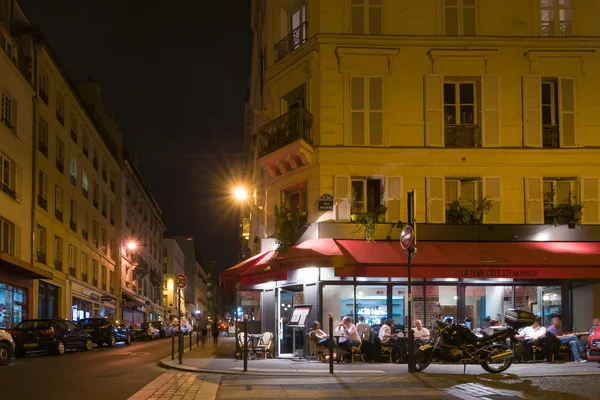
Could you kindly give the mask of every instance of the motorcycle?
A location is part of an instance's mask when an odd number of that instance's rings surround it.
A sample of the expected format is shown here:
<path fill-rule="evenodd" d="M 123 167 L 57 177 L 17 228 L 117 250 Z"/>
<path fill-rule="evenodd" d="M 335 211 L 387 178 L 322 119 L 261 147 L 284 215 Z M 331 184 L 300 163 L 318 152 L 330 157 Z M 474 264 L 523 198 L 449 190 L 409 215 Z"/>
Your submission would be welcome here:
<path fill-rule="evenodd" d="M 416 370 L 419 372 L 425 370 L 432 362 L 448 364 L 479 364 L 486 371 L 492 373 L 500 373 L 508 369 L 513 362 L 514 352 L 506 344 L 506 340 L 510 339 L 514 343 L 519 328 L 531 323 L 536 316 L 526 311 L 510 309 L 505 315 L 508 326 L 487 327 L 478 334 L 473 332 L 466 326 L 459 324 L 450 324 L 440 321 L 436 321 L 429 342 L 419 347 L 415 355 Z"/>

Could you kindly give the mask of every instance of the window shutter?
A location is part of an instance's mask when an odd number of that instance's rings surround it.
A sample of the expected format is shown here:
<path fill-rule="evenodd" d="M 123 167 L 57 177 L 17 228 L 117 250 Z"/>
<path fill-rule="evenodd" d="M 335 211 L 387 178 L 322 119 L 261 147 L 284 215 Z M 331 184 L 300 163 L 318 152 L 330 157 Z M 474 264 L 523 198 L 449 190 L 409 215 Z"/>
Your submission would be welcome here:
<path fill-rule="evenodd" d="M 427 223 L 445 223 L 445 218 L 444 178 L 442 177 L 427 177 L 427 218 Z"/>
<path fill-rule="evenodd" d="M 352 34 L 365 34 L 365 28 L 364 24 L 365 18 L 365 11 L 364 0 L 352 0 L 351 3 L 350 17 L 351 19 L 350 30 Z"/>
<path fill-rule="evenodd" d="M 382 35 L 382 8 L 381 6 L 382 0 L 369 0 L 369 5 L 370 5 L 368 13 L 369 13 L 369 34 L 374 35 Z"/>
<path fill-rule="evenodd" d="M 350 176 L 340 175 L 336 175 L 334 178 L 334 192 L 335 200 L 336 220 L 349 220 L 350 218 L 351 205 L 350 192 Z"/>
<path fill-rule="evenodd" d="M 484 222 L 489 223 L 493 222 L 497 223 L 501 222 L 501 204 L 502 194 L 501 177 L 483 177 L 483 198 L 489 197 L 492 202 L 492 206 L 488 213 L 484 217 Z"/>
<path fill-rule="evenodd" d="M 442 76 L 438 75 L 427 75 L 425 84 L 426 88 L 426 145 L 429 147 L 444 147 L 444 128 L 442 87 L 443 83 Z"/>
<path fill-rule="evenodd" d="M 575 80 L 574 78 L 566 77 L 558 79 L 559 87 L 559 107 L 560 111 L 559 124 L 560 147 L 572 147 L 576 146 L 576 103 Z"/>
<path fill-rule="evenodd" d="M 15 169 L 15 185 L 16 199 L 19 203 L 23 201 L 23 181 L 22 183 L 23 173 L 21 165 L 15 164 L 16 168 Z"/>
<path fill-rule="evenodd" d="M 495 75 L 483 75 L 482 80 L 482 147 L 496 147 L 500 146 L 500 133 L 499 92 L 499 77 Z"/>
<path fill-rule="evenodd" d="M 15 257 L 17 258 L 21 258 L 21 229 L 20 227 L 15 225 Z"/>
<path fill-rule="evenodd" d="M 386 194 L 386 205 L 388 208 L 386 217 L 386 221 L 391 222 L 396 222 L 401 220 L 402 213 L 401 212 L 402 197 L 403 189 L 402 190 L 403 182 L 403 176 L 391 176 L 387 178 L 385 190 Z"/>
<path fill-rule="evenodd" d="M 525 76 L 523 79 L 523 115 L 524 137 L 524 147 L 542 147 L 541 93 L 541 78 L 538 76 Z"/>
<path fill-rule="evenodd" d="M 373 77 L 369 79 L 369 145 L 383 145 L 383 79 L 379 77 Z"/>
<path fill-rule="evenodd" d="M 600 222 L 599 213 L 599 187 L 598 178 L 592 177 L 583 177 L 581 180 L 581 203 L 585 205 L 582 210 L 582 222 L 588 224 L 596 224 Z"/>
<path fill-rule="evenodd" d="M 544 220 L 543 205 L 543 182 L 542 178 L 532 177 L 527 177 L 525 180 L 526 215 L 526 223 L 531 224 L 543 224 Z"/>
<path fill-rule="evenodd" d="M 351 91 L 350 107 L 351 107 L 351 130 L 350 145 L 365 145 L 365 79 L 362 77 L 352 77 L 350 81 Z"/>

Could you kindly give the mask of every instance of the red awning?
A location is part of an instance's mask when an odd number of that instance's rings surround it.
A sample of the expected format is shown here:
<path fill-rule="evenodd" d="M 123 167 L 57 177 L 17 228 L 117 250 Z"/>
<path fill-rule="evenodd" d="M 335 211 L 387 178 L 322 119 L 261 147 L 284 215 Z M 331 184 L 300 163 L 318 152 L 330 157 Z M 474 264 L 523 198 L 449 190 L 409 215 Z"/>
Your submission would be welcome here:
<path fill-rule="evenodd" d="M 419 242 L 417 246 L 418 251 L 412 262 L 412 276 L 418 278 L 516 278 L 521 279 L 600 278 L 600 243 L 595 242 Z M 370 242 L 359 240 L 336 240 L 345 255 L 344 266 L 336 269 L 336 276 L 393 277 L 407 277 L 407 262 L 406 251 L 402 250 L 398 242 Z"/>
<path fill-rule="evenodd" d="M 280 268 L 295 269 L 306 267 L 324 267 L 343 266 L 345 263 L 345 258 L 343 253 L 336 243 L 335 239 L 325 238 L 313 239 L 307 240 L 297 245 L 291 247 L 286 251 L 278 256 L 275 261 L 276 265 Z"/>
<path fill-rule="evenodd" d="M 240 275 L 245 271 L 254 267 L 257 263 L 264 262 L 273 258 L 275 252 L 271 250 L 260 253 L 241 262 L 229 268 L 221 273 L 220 276 L 221 283 L 225 286 L 226 291 L 229 293 L 233 291 L 235 287 L 235 283 L 239 280 Z"/>

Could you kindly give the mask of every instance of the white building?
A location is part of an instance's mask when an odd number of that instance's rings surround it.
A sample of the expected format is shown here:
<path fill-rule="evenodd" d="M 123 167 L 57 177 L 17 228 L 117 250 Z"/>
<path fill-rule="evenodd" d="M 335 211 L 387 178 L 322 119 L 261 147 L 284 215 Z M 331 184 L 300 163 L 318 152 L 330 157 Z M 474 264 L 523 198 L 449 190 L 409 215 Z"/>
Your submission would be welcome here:
<path fill-rule="evenodd" d="M 165 319 L 171 321 L 175 318 L 179 318 L 179 313 L 181 308 L 181 314 L 185 315 L 186 310 L 185 305 L 185 291 L 181 291 L 181 299 L 179 296 L 178 289 L 175 283 L 175 276 L 179 274 L 185 274 L 185 256 L 176 240 L 169 238 L 164 239 L 163 262 L 163 287 L 162 304 L 165 314 Z"/>

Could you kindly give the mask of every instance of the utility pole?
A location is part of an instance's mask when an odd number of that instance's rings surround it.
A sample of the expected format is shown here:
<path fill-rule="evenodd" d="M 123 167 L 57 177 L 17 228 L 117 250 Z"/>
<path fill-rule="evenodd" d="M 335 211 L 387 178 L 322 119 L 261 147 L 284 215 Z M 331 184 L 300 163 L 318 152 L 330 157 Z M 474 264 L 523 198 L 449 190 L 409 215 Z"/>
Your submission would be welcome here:
<path fill-rule="evenodd" d="M 412 329 L 413 324 L 412 321 L 412 276 L 411 263 L 416 247 L 416 225 L 414 216 L 415 200 L 415 189 L 408 193 L 407 203 L 408 221 L 408 227 L 410 227 L 410 231 L 411 237 L 409 241 L 409 244 L 406 249 L 407 251 L 407 265 L 408 269 L 407 273 L 408 277 L 408 324 L 409 330 L 408 335 L 409 339 L 408 348 L 409 357 L 408 362 L 408 373 L 416 373 L 415 363 L 414 344 L 414 333 Z"/>

